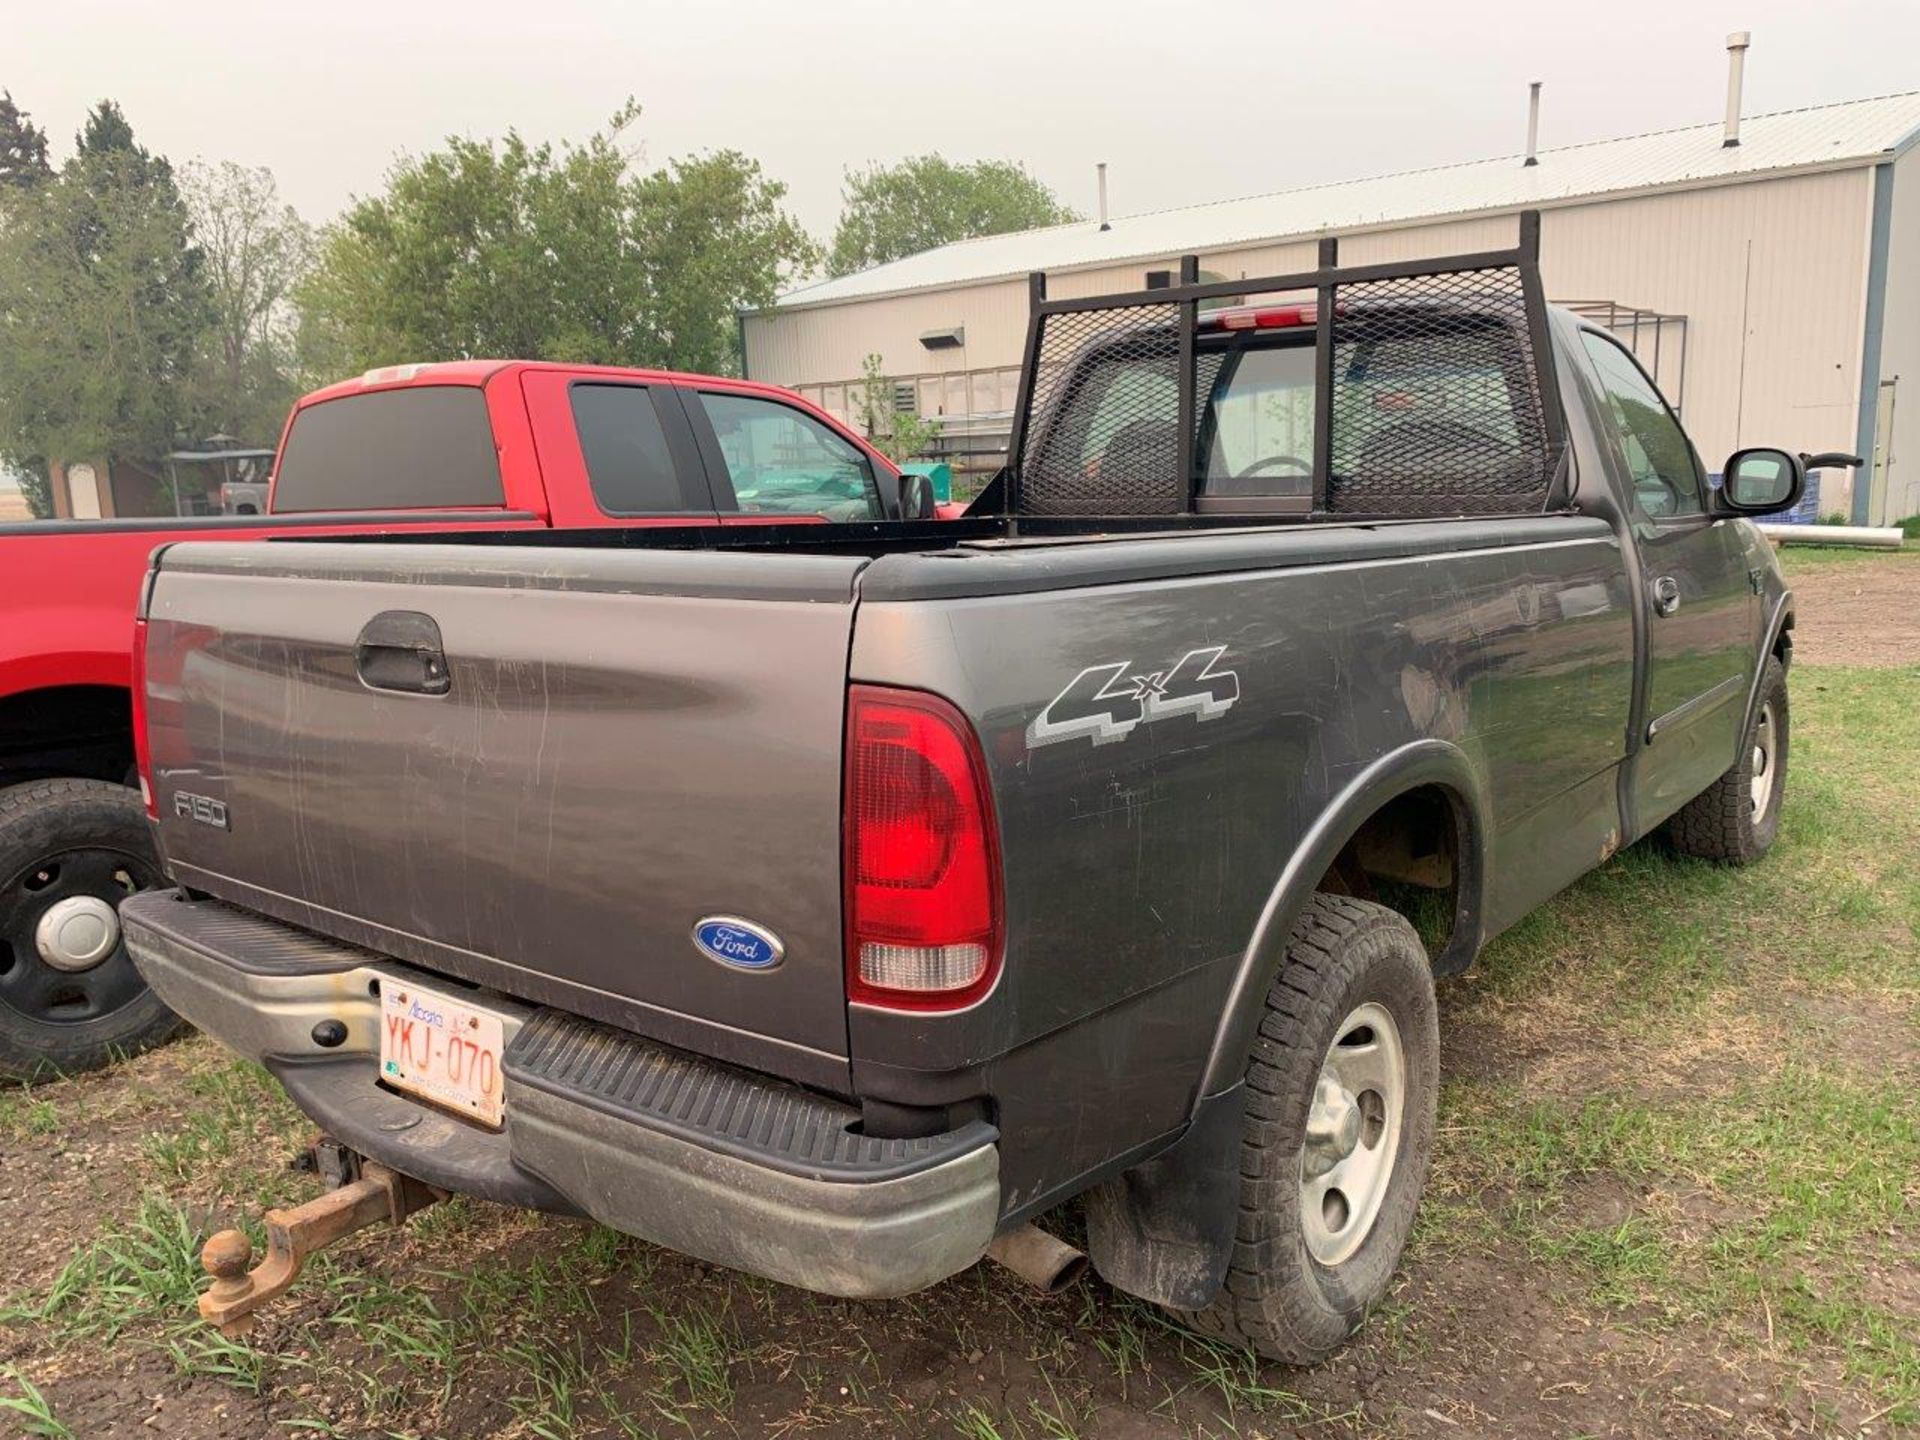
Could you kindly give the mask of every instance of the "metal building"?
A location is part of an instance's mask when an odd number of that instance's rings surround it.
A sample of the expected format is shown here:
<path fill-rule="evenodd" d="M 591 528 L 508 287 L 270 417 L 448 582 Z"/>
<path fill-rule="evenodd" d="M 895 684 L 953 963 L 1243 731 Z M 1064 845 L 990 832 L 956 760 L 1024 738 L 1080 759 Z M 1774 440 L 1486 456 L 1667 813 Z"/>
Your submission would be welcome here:
<path fill-rule="evenodd" d="M 841 415 L 855 419 L 864 357 L 877 352 L 903 406 L 943 420 L 942 451 L 984 465 L 1003 441 L 1027 324 L 1027 273 L 1045 270 L 1051 295 L 1088 295 L 1140 288 L 1194 253 L 1210 279 L 1309 271 L 1320 235 L 1338 235 L 1342 262 L 1361 264 L 1511 246 L 1520 209 L 1542 210 L 1542 272 L 1551 298 L 1579 305 L 1631 343 L 1681 413 L 1710 471 L 1740 444 L 1773 443 L 1806 450 L 1852 450 L 1871 459 L 1870 472 L 1825 474 L 1820 508 L 1874 524 L 1920 512 L 1920 92 L 1741 118 L 1735 48 L 1725 122 L 1210 204 L 959 242 L 853 275 L 795 287 L 772 310 L 743 316 L 744 347 L 751 376 L 796 387 Z"/>

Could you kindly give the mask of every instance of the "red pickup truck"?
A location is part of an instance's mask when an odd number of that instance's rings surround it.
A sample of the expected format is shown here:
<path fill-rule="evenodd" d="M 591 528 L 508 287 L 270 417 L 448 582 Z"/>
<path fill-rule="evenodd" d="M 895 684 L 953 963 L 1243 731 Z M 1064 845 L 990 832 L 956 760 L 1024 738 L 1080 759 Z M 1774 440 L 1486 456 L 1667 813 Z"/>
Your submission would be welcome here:
<path fill-rule="evenodd" d="M 165 1039 L 179 1023 L 142 984 L 120 940 L 116 901 L 161 879 L 135 782 L 130 672 L 133 618 L 151 552 L 175 540 L 414 531 L 879 520 L 930 517 L 934 511 L 923 481 L 908 478 L 856 434 L 790 392 L 753 383 L 690 375 L 527 362 L 471 361 L 385 369 L 303 396 L 288 418 L 265 516 L 38 522 L 0 526 L 0 1081 L 89 1068 Z"/>

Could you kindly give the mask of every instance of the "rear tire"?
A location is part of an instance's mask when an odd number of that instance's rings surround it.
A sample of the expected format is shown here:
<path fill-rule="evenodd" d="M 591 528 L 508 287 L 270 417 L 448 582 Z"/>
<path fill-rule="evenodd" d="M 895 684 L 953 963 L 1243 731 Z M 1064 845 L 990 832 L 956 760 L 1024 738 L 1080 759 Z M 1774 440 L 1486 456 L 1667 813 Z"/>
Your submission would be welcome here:
<path fill-rule="evenodd" d="M 90 778 L 30 781 L 0 791 L 0 1083 L 33 1081 L 99 1067 L 168 1040 L 186 1027 L 145 984 L 134 967 L 109 910 L 128 894 L 163 882 L 139 791 Z M 73 930 L 60 930 L 47 916 L 64 901 L 80 911 Z M 83 949 L 91 928 L 101 936 L 98 958 Z"/>
<path fill-rule="evenodd" d="M 1387 1291 L 1412 1225 L 1430 1164 L 1438 1080 L 1438 1017 L 1431 969 L 1425 949 L 1407 919 L 1379 904 L 1323 893 L 1314 895 L 1292 931 L 1285 960 L 1271 987 L 1246 1075 L 1239 1209 L 1234 1251 L 1222 1290 L 1205 1310 L 1175 1313 L 1197 1330 L 1291 1364 L 1316 1364 L 1347 1339 Z"/>
<path fill-rule="evenodd" d="M 1777 657 L 1767 657 L 1752 717 L 1743 737 L 1739 760 L 1718 780 L 1669 819 L 1666 832 L 1675 848 L 1686 855 L 1737 865 L 1751 864 L 1766 854 L 1776 838 L 1785 786 L 1790 736 L 1788 696 L 1785 670 Z"/>

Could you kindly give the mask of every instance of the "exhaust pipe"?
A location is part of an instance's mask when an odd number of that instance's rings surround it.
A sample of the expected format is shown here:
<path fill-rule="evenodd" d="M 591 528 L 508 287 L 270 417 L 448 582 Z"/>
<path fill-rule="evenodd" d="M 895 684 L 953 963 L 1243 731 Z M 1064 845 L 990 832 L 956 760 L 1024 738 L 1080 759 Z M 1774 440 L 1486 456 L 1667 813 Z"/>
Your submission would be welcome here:
<path fill-rule="evenodd" d="M 1107 162 L 1099 162 L 1097 166 L 1098 192 L 1098 207 L 1099 229 L 1104 232 L 1110 230 L 1107 182 Z"/>
<path fill-rule="evenodd" d="M 1533 80 L 1530 84 L 1529 111 L 1525 157 L 1523 163 L 1524 167 L 1532 167 L 1538 164 L 1537 149 L 1542 82 Z"/>
<path fill-rule="evenodd" d="M 1084 1252 L 1029 1223 L 1012 1231 L 996 1236 L 986 1249 L 986 1256 L 1011 1271 L 1029 1285 L 1047 1294 L 1059 1293 L 1075 1283 L 1085 1271 L 1089 1260 Z"/>

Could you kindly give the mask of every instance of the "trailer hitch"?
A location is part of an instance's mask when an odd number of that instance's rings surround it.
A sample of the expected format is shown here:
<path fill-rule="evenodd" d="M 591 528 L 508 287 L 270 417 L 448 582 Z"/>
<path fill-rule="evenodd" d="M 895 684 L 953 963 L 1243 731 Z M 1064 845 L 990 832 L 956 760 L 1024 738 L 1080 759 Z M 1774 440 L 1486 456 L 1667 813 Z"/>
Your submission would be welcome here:
<path fill-rule="evenodd" d="M 213 1282 L 197 1301 L 200 1315 L 230 1337 L 244 1334 L 251 1328 L 256 1310 L 293 1286 L 309 1257 L 353 1232 L 384 1222 L 396 1224 L 445 1196 L 423 1183 L 366 1159 L 358 1162 L 358 1176 L 293 1209 L 269 1209 L 263 1218 L 267 1239 L 266 1256 L 255 1266 L 251 1242 L 245 1233 L 234 1228 L 218 1232 L 207 1241 L 201 1252 L 202 1266 Z"/>

